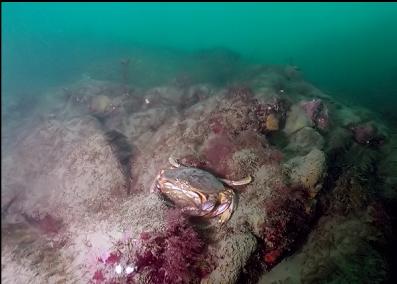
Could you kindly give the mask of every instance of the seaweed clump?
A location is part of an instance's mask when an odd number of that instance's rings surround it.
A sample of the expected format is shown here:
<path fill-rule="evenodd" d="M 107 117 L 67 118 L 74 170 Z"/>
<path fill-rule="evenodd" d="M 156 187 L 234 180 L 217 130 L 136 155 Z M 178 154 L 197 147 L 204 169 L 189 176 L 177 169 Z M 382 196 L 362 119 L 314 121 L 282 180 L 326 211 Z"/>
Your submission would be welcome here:
<path fill-rule="evenodd" d="M 146 233 L 140 236 L 143 242 L 143 250 L 137 254 L 137 261 L 136 263 L 138 271 L 151 283 L 193 283 L 197 282 L 209 272 L 209 266 L 203 258 L 205 254 L 204 245 L 197 233 L 189 224 L 186 218 L 182 216 L 179 212 L 174 210 L 169 213 L 167 227 L 164 232 L 157 234 Z"/>
<path fill-rule="evenodd" d="M 94 283 L 193 283 L 199 283 L 201 278 L 207 275 L 210 271 L 210 264 L 205 258 L 205 245 L 198 234 L 181 213 L 175 210 L 170 210 L 167 219 L 167 224 L 165 230 L 158 232 L 143 232 L 138 239 L 133 239 L 129 237 L 116 243 L 114 249 L 98 259 L 98 265 L 92 279 Z"/>

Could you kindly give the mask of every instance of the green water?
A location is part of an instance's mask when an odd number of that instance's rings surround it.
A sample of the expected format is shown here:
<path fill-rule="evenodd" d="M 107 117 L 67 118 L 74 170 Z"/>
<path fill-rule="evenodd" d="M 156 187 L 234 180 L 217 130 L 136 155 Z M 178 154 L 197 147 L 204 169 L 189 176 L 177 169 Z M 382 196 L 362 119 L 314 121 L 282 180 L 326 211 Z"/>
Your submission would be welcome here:
<path fill-rule="evenodd" d="M 147 49 L 153 60 L 160 54 L 173 57 L 205 48 L 224 47 L 239 53 L 243 59 L 254 63 L 291 64 L 299 66 L 307 79 L 328 93 L 356 103 L 369 105 L 385 112 L 393 112 L 396 106 L 397 88 L 395 83 L 397 76 L 397 5 L 392 3 L 229 3 L 200 4 L 196 3 L 137 3 L 57 4 L 7 3 L 2 5 L 2 84 L 4 94 L 31 92 L 39 88 L 61 84 L 78 78 L 91 65 L 97 62 L 131 53 L 138 46 L 143 50 Z M 171 63 L 166 60 L 161 68 L 155 68 L 160 72 L 169 72 Z"/>

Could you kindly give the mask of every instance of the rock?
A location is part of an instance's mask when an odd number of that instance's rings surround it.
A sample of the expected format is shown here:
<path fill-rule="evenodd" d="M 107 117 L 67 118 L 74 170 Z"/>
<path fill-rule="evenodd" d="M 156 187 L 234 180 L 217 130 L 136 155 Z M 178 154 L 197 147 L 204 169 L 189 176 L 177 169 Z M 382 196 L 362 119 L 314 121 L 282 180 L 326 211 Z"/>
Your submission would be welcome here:
<path fill-rule="evenodd" d="M 308 117 L 314 124 L 316 128 L 323 130 L 327 129 L 329 126 L 329 119 L 328 108 L 326 104 L 320 99 L 312 99 L 314 100 L 306 101 L 302 101 L 300 104 L 303 109 Z"/>
<path fill-rule="evenodd" d="M 271 271 L 266 272 L 262 275 L 257 283 L 260 284 L 277 284 L 281 283 L 290 284 L 301 284 L 300 277 L 300 271 L 302 263 L 302 258 L 304 258 L 304 255 L 300 253 L 296 253 L 286 258 L 281 262 L 270 270 Z"/>
<path fill-rule="evenodd" d="M 74 277 L 74 273 L 78 270 L 67 271 L 70 261 L 62 254 L 57 246 L 57 242 L 44 237 L 38 233 L 36 229 L 26 224 L 14 224 L 5 226 L 2 230 L 2 263 L 4 264 L 2 268 L 1 282 L 6 283 L 66 283 L 75 282 L 74 279 L 82 279 Z"/>
<path fill-rule="evenodd" d="M 109 111 L 112 103 L 111 99 L 107 96 L 103 95 L 100 95 L 92 97 L 89 108 L 91 112 L 100 114 L 104 114 Z"/>
<path fill-rule="evenodd" d="M 260 71 L 256 74 L 252 80 L 252 85 L 257 89 L 269 89 L 273 90 L 277 92 L 281 90 L 286 83 L 288 81 L 284 73 L 283 75 L 283 70 L 270 70 L 266 68 L 264 68 L 265 70 Z"/>
<path fill-rule="evenodd" d="M 205 99 L 210 95 L 212 91 L 210 87 L 206 85 L 194 85 L 189 88 L 184 95 L 184 96 L 179 105 L 181 109 L 184 109 L 189 107 Z"/>
<path fill-rule="evenodd" d="M 381 193 L 386 199 L 391 200 L 397 201 L 397 189 L 396 191 L 397 185 L 397 132 L 391 135 L 389 140 L 384 149 L 385 153 L 387 153 L 387 157 L 380 162 L 378 170 L 380 176 L 384 177 L 385 184 L 383 192 Z"/>
<path fill-rule="evenodd" d="M 280 96 L 275 96 L 265 100 L 264 98 L 258 97 L 256 106 L 255 110 L 255 114 L 259 123 L 259 130 L 263 133 L 267 133 L 271 131 L 279 130 L 281 124 L 284 124 L 288 108 L 289 110 L 289 102 L 284 98 Z"/>
<path fill-rule="evenodd" d="M 146 133 L 153 133 L 161 126 L 170 118 L 176 116 L 176 112 L 174 108 L 151 108 L 144 111 L 141 111 L 134 113 L 127 118 L 123 120 L 120 128 L 125 135 L 129 137 L 131 140 L 135 140 Z"/>
<path fill-rule="evenodd" d="M 388 266 L 384 258 L 381 253 L 385 235 L 369 221 L 368 216 L 366 212 L 361 212 L 358 218 L 351 215 L 346 217 L 325 217 L 320 220 L 318 228 L 309 237 L 307 245 L 303 248 L 304 258 L 301 267 L 300 276 L 303 283 L 322 282 L 323 279 L 329 279 L 334 283 L 355 283 L 360 282 L 365 279 L 370 283 L 386 283 Z"/>
<path fill-rule="evenodd" d="M 335 127 L 330 131 L 328 136 L 327 137 L 327 145 L 326 150 L 327 152 L 332 151 L 344 149 L 352 142 L 352 132 L 347 129 L 340 127 Z"/>
<path fill-rule="evenodd" d="M 182 89 L 174 87 L 162 86 L 163 87 L 158 87 L 150 89 L 146 92 L 145 96 L 145 100 L 146 104 L 145 104 L 144 108 L 167 106 L 172 106 L 176 107 L 177 106 L 182 102 L 184 93 Z"/>
<path fill-rule="evenodd" d="M 258 283 L 263 284 L 289 283 L 293 284 L 304 283 L 361 283 L 362 279 L 366 279 L 368 283 L 383 283 L 387 282 L 388 276 L 388 266 L 385 259 L 382 255 L 384 236 L 384 232 L 369 222 L 368 221 L 368 216 L 366 212 L 360 212 L 359 218 L 355 215 L 341 216 L 330 213 L 329 215 L 321 217 L 317 225 L 310 234 L 300 250 L 280 263 L 270 271 L 265 273 L 260 279 Z"/>
<path fill-rule="evenodd" d="M 257 242 L 253 235 L 249 233 L 244 233 L 236 233 L 226 237 L 219 242 L 216 251 L 217 258 L 219 259 L 215 270 L 206 278 L 201 281 L 202 284 L 219 283 L 231 284 L 236 283 L 241 271 L 244 267 L 253 252 L 256 250 Z"/>
<path fill-rule="evenodd" d="M 285 149 L 286 150 L 296 152 L 296 153 L 305 155 L 305 154 L 309 153 L 312 149 L 316 148 L 320 150 L 324 147 L 324 138 L 317 131 L 310 127 L 305 127 L 292 134 L 289 138 L 289 143 Z"/>
<path fill-rule="evenodd" d="M 364 145 L 377 147 L 383 145 L 386 137 L 382 134 L 380 132 L 376 126 L 373 122 L 368 122 L 366 123 L 360 124 L 353 126 L 350 127 L 351 131 L 352 131 L 354 140 L 358 143 Z"/>
<path fill-rule="evenodd" d="M 125 179 L 119 168 L 118 162 L 95 120 L 86 116 L 85 119 L 77 118 L 66 122 L 54 121 L 49 121 L 32 130 L 30 135 L 15 149 L 16 153 L 13 154 L 13 162 L 6 163 L 9 165 L 4 173 L 4 194 L 19 195 L 16 205 L 25 213 L 41 212 L 39 213 L 53 212 L 63 219 L 76 217 L 78 215 L 105 209 L 112 201 L 111 195 L 125 194 Z"/>
<path fill-rule="evenodd" d="M 348 107 L 344 106 L 342 106 L 336 113 L 336 119 L 340 124 L 342 126 L 346 127 L 350 125 L 357 124 L 361 121 L 361 117 L 352 109 Z"/>
<path fill-rule="evenodd" d="M 2 280 L 13 279 L 18 282 L 24 282 L 25 275 L 34 274 L 29 282 L 36 283 L 75 282 L 77 278 L 88 284 L 89 279 L 83 278 L 87 261 L 89 246 L 98 245 L 98 236 L 107 239 L 121 222 L 109 221 L 115 214 L 108 211 L 119 208 L 121 196 L 126 196 L 125 179 L 119 168 L 118 162 L 114 156 L 95 119 L 87 116 L 62 122 L 55 120 L 47 121 L 35 128 L 30 129 L 30 133 L 22 142 L 18 144 L 8 158 L 2 181 L 2 197 L 16 196 L 4 219 L 8 236 L 3 248 L 8 253 L 2 254 L 2 262 L 7 263 Z M 2 207 L 8 203 L 11 198 L 3 198 Z M 16 249 L 26 242 L 30 244 L 24 249 Z M 11 260 L 16 257 L 25 261 L 16 263 Z"/>
<path fill-rule="evenodd" d="M 284 69 L 284 73 L 286 78 L 289 80 L 301 80 L 302 78 L 302 76 L 300 72 L 300 68 L 298 66 L 292 65 L 287 65 Z"/>
<path fill-rule="evenodd" d="M 313 190 L 320 181 L 322 177 L 326 167 L 325 160 L 325 154 L 320 150 L 316 148 L 312 150 L 305 156 L 300 156 L 293 158 L 286 162 L 285 166 L 289 174 L 290 179 L 292 183 L 296 185 L 303 186 L 308 189 Z"/>
<path fill-rule="evenodd" d="M 314 125 L 313 123 L 308 117 L 302 107 L 298 104 L 294 105 L 293 105 L 287 115 L 286 123 L 283 131 L 288 135 L 290 135 L 301 129 L 305 127 L 310 127 Z"/>
<path fill-rule="evenodd" d="M 277 117 L 273 114 L 270 114 L 266 119 L 265 125 L 267 130 L 272 131 L 278 130 L 279 128 L 279 121 Z"/>

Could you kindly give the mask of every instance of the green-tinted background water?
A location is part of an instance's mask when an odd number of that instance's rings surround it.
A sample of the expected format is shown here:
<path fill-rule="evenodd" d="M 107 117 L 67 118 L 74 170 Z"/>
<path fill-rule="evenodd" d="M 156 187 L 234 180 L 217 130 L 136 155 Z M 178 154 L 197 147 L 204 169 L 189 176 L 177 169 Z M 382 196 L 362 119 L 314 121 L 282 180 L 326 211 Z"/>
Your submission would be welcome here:
<path fill-rule="evenodd" d="M 225 47 L 241 54 L 244 59 L 256 63 L 294 64 L 300 67 L 307 79 L 328 93 L 360 104 L 369 105 L 385 112 L 393 112 L 397 103 L 397 5 L 393 3 L 249 3 L 217 3 L 213 4 L 183 3 L 148 3 L 54 4 L 8 3 L 2 5 L 2 91 L 5 97 L 9 94 L 32 92 L 49 86 L 62 84 L 77 78 L 96 62 L 130 53 L 136 47 L 149 50 L 154 58 L 160 53 L 170 57 L 204 48 Z M 166 73 L 172 67 L 164 66 L 157 71 Z M 163 65 L 170 65 L 166 60 Z"/>

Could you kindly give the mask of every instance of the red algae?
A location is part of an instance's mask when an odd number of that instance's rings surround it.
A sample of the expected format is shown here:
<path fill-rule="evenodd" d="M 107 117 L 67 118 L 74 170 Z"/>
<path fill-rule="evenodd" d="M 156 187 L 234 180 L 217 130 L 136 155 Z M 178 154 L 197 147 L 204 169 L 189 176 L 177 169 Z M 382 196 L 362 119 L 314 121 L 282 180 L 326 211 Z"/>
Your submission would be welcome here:
<path fill-rule="evenodd" d="M 106 259 L 98 258 L 98 268 L 91 279 L 99 283 L 133 283 L 138 279 L 143 279 L 150 283 L 199 283 L 200 279 L 210 273 L 211 269 L 205 257 L 206 256 L 204 243 L 185 217 L 177 210 L 170 210 L 167 217 L 167 224 L 165 230 L 157 232 L 145 232 L 141 233 L 139 239 L 134 241 L 130 240 L 118 243 L 118 247 L 114 251 L 110 252 Z M 126 270 L 127 266 L 130 270 L 129 274 Z"/>
<path fill-rule="evenodd" d="M 292 248 L 298 236 L 308 228 L 307 221 L 310 220 L 310 215 L 306 210 L 306 204 L 308 200 L 308 195 L 304 188 L 291 188 L 281 184 L 275 191 L 275 195 L 271 199 L 266 201 L 264 208 L 268 217 L 263 229 L 263 236 L 265 244 L 263 259 L 269 269 L 279 262 L 283 254 Z"/>

